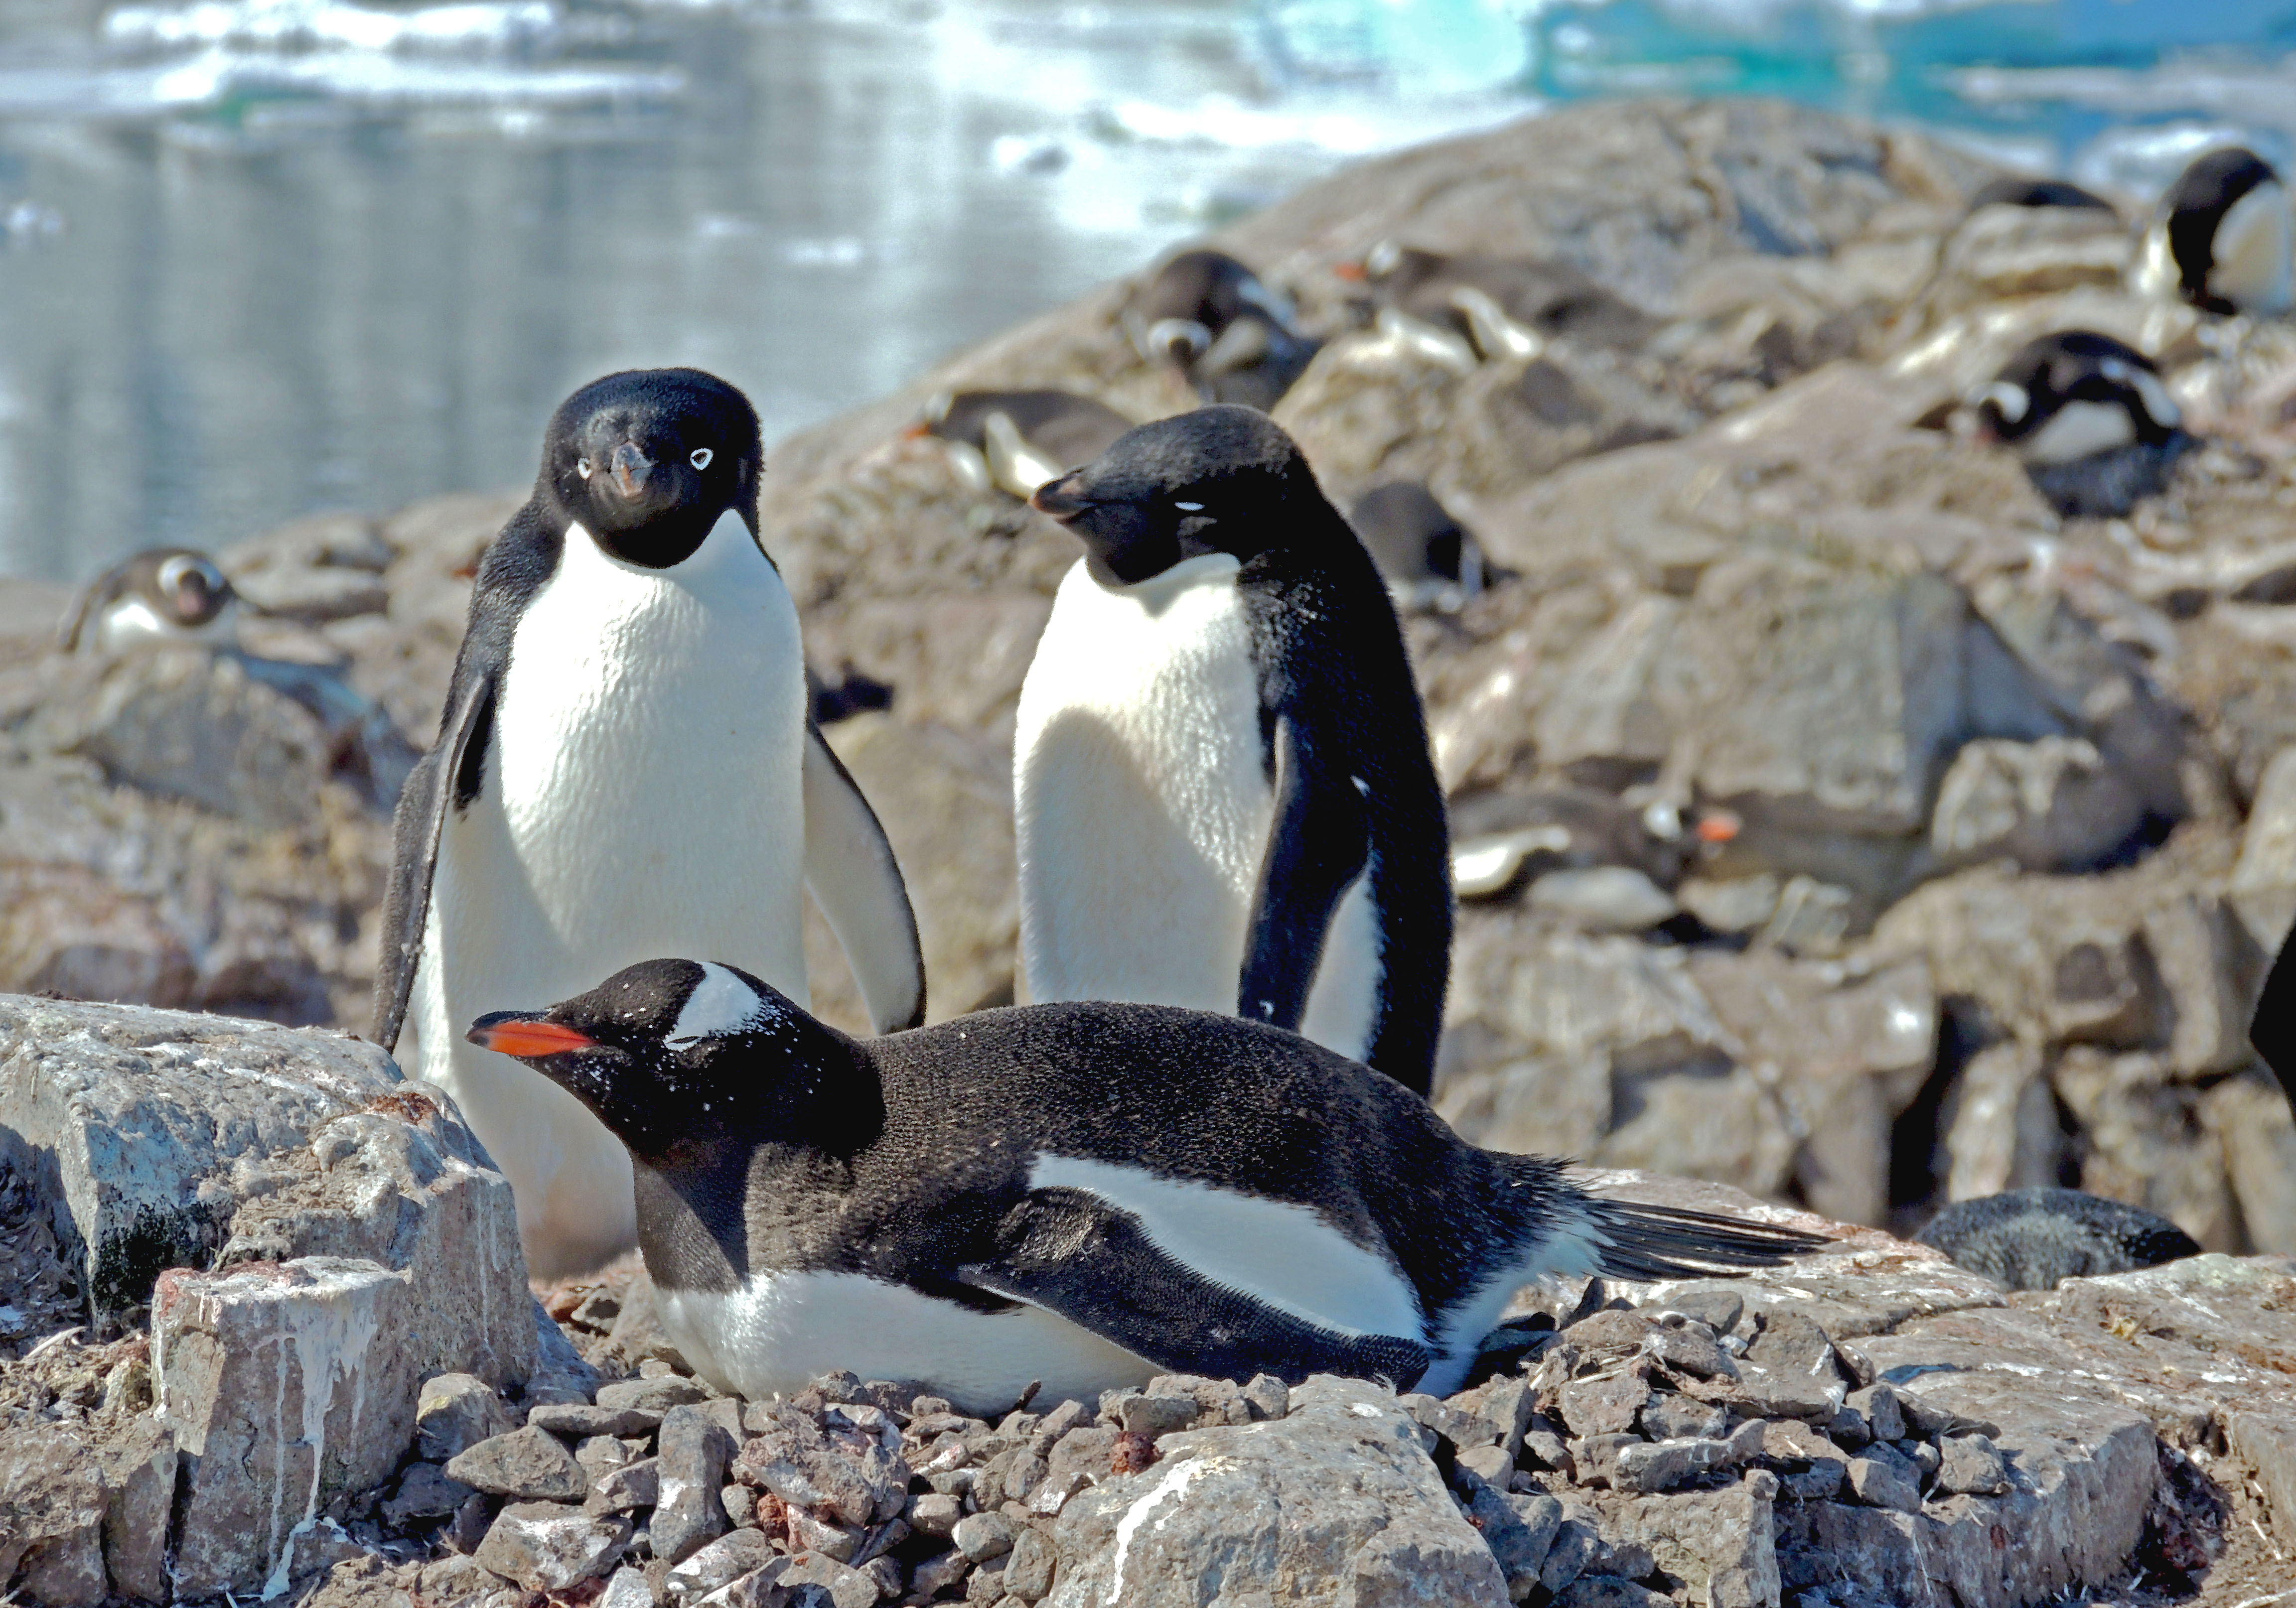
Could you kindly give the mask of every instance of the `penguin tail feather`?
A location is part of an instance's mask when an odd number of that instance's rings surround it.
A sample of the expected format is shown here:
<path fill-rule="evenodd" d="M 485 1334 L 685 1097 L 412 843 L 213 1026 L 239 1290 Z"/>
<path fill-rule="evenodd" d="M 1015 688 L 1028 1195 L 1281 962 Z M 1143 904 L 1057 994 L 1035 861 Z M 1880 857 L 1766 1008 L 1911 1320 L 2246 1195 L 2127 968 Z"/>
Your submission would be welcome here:
<path fill-rule="evenodd" d="M 1588 1237 L 1595 1244 L 1601 1274 L 1636 1282 L 1710 1276 L 1717 1273 L 1777 1266 L 1834 1243 L 1824 1236 L 1689 1210 L 1590 1197 L 1587 1202 Z"/>

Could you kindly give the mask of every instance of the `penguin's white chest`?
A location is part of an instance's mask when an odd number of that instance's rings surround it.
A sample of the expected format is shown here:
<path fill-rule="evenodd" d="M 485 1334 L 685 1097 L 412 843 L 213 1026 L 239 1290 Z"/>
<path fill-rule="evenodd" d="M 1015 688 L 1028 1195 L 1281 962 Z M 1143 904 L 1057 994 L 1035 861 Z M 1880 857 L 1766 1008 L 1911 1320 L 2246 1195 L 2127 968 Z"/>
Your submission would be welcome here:
<path fill-rule="evenodd" d="M 797 619 L 785 588 L 738 518 L 729 512 L 693 557 L 668 570 L 649 570 L 609 559 L 578 526 L 569 532 L 560 566 L 521 615 L 499 690 L 480 796 L 445 823 L 414 1002 L 422 1067 L 452 1092 L 514 1188 L 529 1261 L 541 1276 L 593 1267 L 636 1240 L 628 1161 L 622 1147 L 572 1098 L 517 1062 L 465 1043 L 463 1030 L 485 1011 L 538 1008 L 593 988 L 624 965 L 673 955 L 726 962 L 752 972 L 801 1002 L 807 998 L 802 946 L 804 675 Z"/>
<path fill-rule="evenodd" d="M 1065 578 L 1021 694 L 1016 739 L 1016 810 L 1024 959 L 1031 997 L 1040 1001 L 1088 999 L 1160 1002 L 1234 1014 L 1246 923 L 1273 814 L 1250 631 L 1233 556 L 1206 554 L 1134 587 L 1103 588 L 1080 561 Z"/>

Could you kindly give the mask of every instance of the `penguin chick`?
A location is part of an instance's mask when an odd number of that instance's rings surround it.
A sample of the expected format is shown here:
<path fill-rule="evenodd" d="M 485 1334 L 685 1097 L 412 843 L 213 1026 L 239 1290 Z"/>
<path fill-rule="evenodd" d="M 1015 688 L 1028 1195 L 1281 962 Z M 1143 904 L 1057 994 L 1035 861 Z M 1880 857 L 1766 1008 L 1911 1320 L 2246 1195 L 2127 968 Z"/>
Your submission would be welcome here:
<path fill-rule="evenodd" d="M 1293 1029 L 1425 1091 L 1429 1089 L 1453 933 L 1446 828 L 1417 693 L 1386 584 L 1288 436 L 1262 412 L 1218 405 L 1136 428 L 1091 464 L 1039 489 L 1032 503 L 1075 533 L 1086 552 L 1063 580 L 1021 693 L 1015 749 L 1016 830 L 1024 963 L 1033 999 L 1146 1000 L 1230 1012 Z"/>
<path fill-rule="evenodd" d="M 2118 213 L 2112 202 L 2073 184 L 2060 180 L 2027 177 L 2004 177 L 1990 182 L 1980 187 L 1971 199 L 1968 210 L 1972 213 L 1987 206 L 1998 205 L 2030 208 L 2101 209 L 2110 214 Z"/>
<path fill-rule="evenodd" d="M 193 644 L 211 647 L 235 646 L 242 600 L 216 564 L 205 554 L 182 547 L 161 547 L 138 552 L 108 568 L 83 588 L 60 633 L 66 651 L 104 657 L 140 646 Z"/>
<path fill-rule="evenodd" d="M 1981 439 L 2001 442 L 2018 454 L 2033 485 L 2062 517 L 2124 517 L 2139 499 L 2164 490 L 2169 469 L 2194 440 L 2181 429 L 2181 413 L 2150 359 L 2111 337 L 2087 331 L 2070 331 L 2038 338 L 2021 349 L 1979 396 L 1976 411 Z"/>
<path fill-rule="evenodd" d="M 2065 1188 L 2034 1188 L 1957 1203 L 1939 1212 L 1916 1237 L 1945 1253 L 1957 1265 L 2019 1290 L 2052 1289 L 2063 1278 L 2120 1273 L 2200 1254 L 2202 1247 L 2171 1220 L 2142 1208 Z"/>
<path fill-rule="evenodd" d="M 808 987 L 800 917 L 808 887 L 845 948 L 872 1021 L 883 1031 L 922 1020 L 925 986 L 916 931 L 898 865 L 873 812 L 811 721 L 795 608 L 758 535 L 757 499 L 763 454 L 755 412 L 733 386 L 693 370 L 615 373 L 574 392 L 549 420 L 535 494 L 486 551 L 437 743 L 408 780 L 398 812 L 372 1036 L 413 1073 L 448 1090 L 512 1187 L 529 1270 L 545 1278 L 594 1269 L 636 1242 L 627 1154 L 578 1102 L 465 1041 L 461 1029 L 480 1012 L 575 992 L 615 968 L 690 943 L 736 959 L 800 999 Z"/>
<path fill-rule="evenodd" d="M 1132 296 L 1123 314 L 1124 325 L 1144 360 L 1177 363 L 1205 401 L 1272 408 L 1305 368 L 1319 345 L 1295 331 L 1291 299 L 1266 285 L 1248 265 L 1224 253 L 1201 249 L 1181 253 L 1160 265 Z"/>
<path fill-rule="evenodd" d="M 1058 389 L 1005 391 L 969 391 L 937 397 L 910 435 L 931 435 L 955 450 L 978 453 L 990 484 L 1025 502 L 1043 483 L 1095 458 L 1133 426 L 1132 420 L 1091 398 Z"/>
<path fill-rule="evenodd" d="M 1422 482 L 1395 480 L 1374 487 L 1355 503 L 1349 521 L 1390 585 L 1399 608 L 1454 612 L 1485 588 L 1486 568 L 1482 552 L 1472 535 L 1457 523 Z"/>
<path fill-rule="evenodd" d="M 1486 360 L 1536 357 L 1549 339 L 1560 339 L 1584 346 L 1638 347 L 1654 328 L 1652 320 L 1574 266 L 1556 261 L 1470 254 L 1447 255 L 1385 241 L 1374 247 L 1359 264 L 1341 265 L 1340 277 L 1366 282 L 1387 306 L 1465 336 Z"/>
<path fill-rule="evenodd" d="M 472 1042 L 518 1057 L 583 1103 L 627 1146 L 635 1167 L 640 1244 L 669 1340 L 714 1387 L 758 1400 L 836 1368 L 925 1383 L 966 1412 L 1000 1410 L 1037 1381 L 1047 1397 L 1085 1400 L 1169 1371 L 1234 1378 L 1341 1374 L 1443 1395 L 1457 1390 L 1513 1293 L 1542 1278 L 1596 1273 L 1643 1281 L 1781 1263 L 1826 1242 L 1790 1229 L 1590 1196 L 1547 1160 L 1474 1149 L 1396 1083 L 1288 1033 L 1219 1016 L 1156 1006 L 1076 1003 L 992 1009 L 918 1032 L 857 1041 L 817 1021 L 770 986 L 733 967 L 667 959 L 628 967 L 590 992 L 537 1013 L 489 1013 L 469 1030 Z"/>
<path fill-rule="evenodd" d="M 2296 244 L 2296 220 L 2288 194 L 2276 171 L 2251 151 L 2234 146 L 2205 153 L 2186 168 L 2164 198 L 2165 218 L 2159 231 L 2177 274 L 2177 290 L 2187 302 L 2209 312 L 2275 314 L 2288 311 L 2292 302 L 2292 244 Z"/>

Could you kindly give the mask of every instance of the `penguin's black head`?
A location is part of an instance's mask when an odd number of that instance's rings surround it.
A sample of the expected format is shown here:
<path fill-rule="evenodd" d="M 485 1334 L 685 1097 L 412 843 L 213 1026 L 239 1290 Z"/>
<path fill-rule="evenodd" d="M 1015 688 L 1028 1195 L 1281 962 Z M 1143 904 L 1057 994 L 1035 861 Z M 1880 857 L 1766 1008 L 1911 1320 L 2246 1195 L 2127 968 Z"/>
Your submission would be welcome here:
<path fill-rule="evenodd" d="M 554 413 L 546 433 L 537 498 L 569 524 L 580 524 L 610 555 L 648 568 L 668 568 L 693 554 L 728 509 L 737 513 L 755 535 L 757 495 L 763 455 L 758 417 L 742 393 L 715 377 L 695 370 L 624 371 L 578 389 Z"/>
<path fill-rule="evenodd" d="M 496 1012 L 479 1018 L 466 1034 L 472 1043 L 520 1058 L 575 1095 L 641 1158 L 660 1158 L 727 1138 L 757 1137 L 788 1127 L 787 1114 L 803 1106 L 851 1057 L 846 1042 L 766 983 L 728 966 L 660 959 L 626 967 L 593 990 L 538 1012 Z"/>
<path fill-rule="evenodd" d="M 1062 523 L 1083 541 L 1096 573 L 1105 582 L 1128 585 L 1154 576 L 1185 559 L 1221 551 L 1246 559 L 1261 551 L 1328 535 L 1327 526 L 1341 525 L 1292 437 L 1263 412 L 1239 405 L 1217 405 L 1139 426 L 1121 437 L 1095 461 L 1039 488 L 1030 504 Z"/>

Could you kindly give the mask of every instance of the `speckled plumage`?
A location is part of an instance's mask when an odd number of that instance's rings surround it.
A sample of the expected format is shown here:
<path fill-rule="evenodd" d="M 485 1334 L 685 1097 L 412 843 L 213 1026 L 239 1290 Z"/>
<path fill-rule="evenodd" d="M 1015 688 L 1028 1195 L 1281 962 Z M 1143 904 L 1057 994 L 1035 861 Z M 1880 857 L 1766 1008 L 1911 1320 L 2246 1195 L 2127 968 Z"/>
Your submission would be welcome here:
<path fill-rule="evenodd" d="M 1948 1255 L 1956 1264 L 2017 1289 L 2052 1289 L 2063 1278 L 2123 1272 L 2201 1253 L 2201 1246 L 2173 1222 L 2142 1208 L 2069 1189 L 2038 1187 L 1955 1204 L 1939 1213 L 1916 1237 Z"/>

